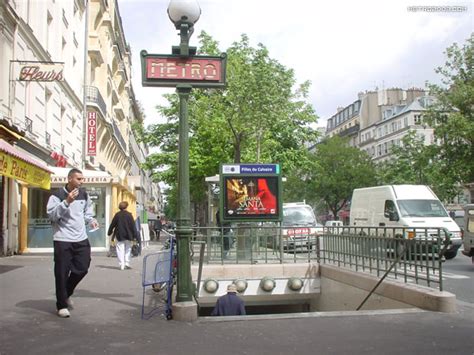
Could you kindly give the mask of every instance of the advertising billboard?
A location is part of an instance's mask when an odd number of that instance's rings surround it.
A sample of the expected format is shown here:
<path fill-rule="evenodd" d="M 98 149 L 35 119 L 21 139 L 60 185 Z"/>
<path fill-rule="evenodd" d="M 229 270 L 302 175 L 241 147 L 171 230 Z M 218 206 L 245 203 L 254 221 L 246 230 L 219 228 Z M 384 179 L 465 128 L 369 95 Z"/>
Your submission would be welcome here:
<path fill-rule="evenodd" d="M 222 220 L 227 221 L 280 221 L 281 217 L 282 207 L 280 195 L 281 178 L 279 172 L 279 167 L 275 164 L 235 164 L 231 165 L 223 165 L 221 171 L 221 199 L 222 207 L 221 212 Z"/>

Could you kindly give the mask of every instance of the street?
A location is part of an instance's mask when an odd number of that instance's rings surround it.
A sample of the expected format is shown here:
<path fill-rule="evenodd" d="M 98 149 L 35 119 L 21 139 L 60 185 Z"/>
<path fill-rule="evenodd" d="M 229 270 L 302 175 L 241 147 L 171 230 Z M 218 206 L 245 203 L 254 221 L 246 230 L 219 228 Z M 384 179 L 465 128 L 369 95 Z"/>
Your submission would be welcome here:
<path fill-rule="evenodd" d="M 474 304 L 474 265 L 471 261 L 471 258 L 463 255 L 459 249 L 457 256 L 451 260 L 447 260 L 443 265 L 443 274 L 444 290 L 456 294 L 457 300 Z"/>

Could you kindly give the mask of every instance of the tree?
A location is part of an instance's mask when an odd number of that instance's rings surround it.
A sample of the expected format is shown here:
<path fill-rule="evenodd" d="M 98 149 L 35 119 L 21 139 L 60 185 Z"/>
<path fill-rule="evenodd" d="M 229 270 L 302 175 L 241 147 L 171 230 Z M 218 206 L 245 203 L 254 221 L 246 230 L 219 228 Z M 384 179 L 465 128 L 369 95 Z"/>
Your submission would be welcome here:
<path fill-rule="evenodd" d="M 434 128 L 435 137 L 438 143 L 435 147 L 436 160 L 440 163 L 440 174 L 449 177 L 459 184 L 474 183 L 474 58 L 474 33 L 470 37 L 462 47 L 455 43 L 446 50 L 447 61 L 443 67 L 439 67 L 434 71 L 442 76 L 442 85 L 428 84 L 431 94 L 435 96 L 437 100 L 430 108 L 424 118 L 429 125 Z"/>
<path fill-rule="evenodd" d="M 312 107 L 306 101 L 308 93 L 309 81 L 297 86 L 293 70 L 286 68 L 270 57 L 267 49 L 260 43 L 257 48 L 251 48 L 247 35 L 242 35 L 240 41 L 234 43 L 227 51 L 227 86 L 224 90 L 212 89 L 192 90 L 188 104 L 190 132 L 190 174 L 191 200 L 195 203 L 202 203 L 206 201 L 205 196 L 206 190 L 205 177 L 217 174 L 220 163 L 241 162 L 280 163 L 283 169 L 291 170 L 304 163 L 306 149 L 303 142 L 315 140 L 317 133 L 309 124 L 316 122 L 317 118 Z M 152 147 L 159 147 L 159 152 L 149 156 L 145 163 L 146 168 L 154 169 L 154 180 L 165 182 L 174 190 L 177 178 L 178 124 L 178 99 L 176 94 L 165 95 L 168 105 L 156 107 L 160 114 L 167 118 L 167 123 L 150 126 L 143 134 L 144 140 Z M 218 44 L 203 31 L 199 37 L 200 43 L 199 54 L 219 55 Z"/>
<path fill-rule="evenodd" d="M 392 146 L 391 151 L 392 158 L 390 160 L 377 164 L 378 179 L 379 185 L 390 184 L 411 184 L 430 185 L 441 200 L 446 200 L 457 193 L 456 181 L 450 176 L 443 175 L 442 165 L 437 158 L 437 149 L 436 145 L 425 145 L 424 138 L 418 137 L 414 131 L 410 131 L 402 139 L 400 146 Z"/>
<path fill-rule="evenodd" d="M 434 157 L 432 146 L 425 145 L 423 138 L 417 136 L 415 131 L 410 131 L 401 139 L 401 146 L 393 145 L 391 148 L 391 159 L 387 161 L 377 164 L 380 182 L 380 184 L 429 184 L 432 166 L 430 163 Z"/>
<path fill-rule="evenodd" d="M 352 191 L 356 188 L 371 186 L 376 185 L 376 173 L 375 168 L 370 158 L 367 153 L 358 149 L 348 145 L 347 140 L 338 136 L 335 136 L 325 140 L 316 146 L 316 151 L 312 154 L 311 166 L 307 171 L 307 196 L 312 199 L 313 204 L 322 199 L 327 207 L 333 214 L 336 218 L 338 212 L 341 210 L 351 197 Z"/>

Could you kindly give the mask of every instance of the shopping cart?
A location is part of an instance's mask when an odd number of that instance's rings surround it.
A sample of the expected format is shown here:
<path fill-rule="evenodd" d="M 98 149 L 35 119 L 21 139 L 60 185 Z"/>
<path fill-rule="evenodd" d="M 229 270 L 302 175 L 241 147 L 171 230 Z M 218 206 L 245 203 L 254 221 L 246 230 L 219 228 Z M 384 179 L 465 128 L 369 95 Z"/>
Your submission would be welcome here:
<path fill-rule="evenodd" d="M 142 301 L 142 311 L 141 313 L 142 319 L 150 319 L 156 312 L 164 310 L 167 320 L 172 319 L 172 311 L 171 306 L 172 290 L 174 282 L 174 261 L 175 257 L 174 244 L 174 238 L 172 238 L 169 247 L 158 252 L 146 255 L 143 260 L 142 285 L 143 290 Z M 154 291 L 150 294 L 148 308 L 152 309 L 145 313 L 145 296 L 148 286 Z"/>

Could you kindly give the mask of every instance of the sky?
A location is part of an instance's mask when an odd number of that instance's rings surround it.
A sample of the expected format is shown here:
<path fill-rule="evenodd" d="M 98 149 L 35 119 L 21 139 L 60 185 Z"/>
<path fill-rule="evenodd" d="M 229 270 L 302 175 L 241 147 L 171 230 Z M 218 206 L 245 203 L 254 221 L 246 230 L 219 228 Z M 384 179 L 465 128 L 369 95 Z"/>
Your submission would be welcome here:
<path fill-rule="evenodd" d="M 198 34 L 204 30 L 219 43 L 220 50 L 224 52 L 245 33 L 254 47 L 261 42 L 269 51 L 270 57 L 287 67 L 293 69 L 298 83 L 310 80 L 309 100 L 319 117 L 317 126 L 326 126 L 326 120 L 336 113 L 338 107 L 344 107 L 357 100 L 359 92 L 394 87 L 405 89 L 412 87 L 425 88 L 425 82 L 440 83 L 440 77 L 434 70 L 446 62 L 445 50 L 455 42 L 462 46 L 473 32 L 474 14 L 473 1 L 437 0 L 252 0 L 198 0 L 202 12 L 190 41 L 190 46 L 198 46 Z M 166 122 L 156 111 L 155 105 L 167 103 L 161 96 L 175 90 L 163 88 L 141 87 L 140 50 L 153 54 L 171 54 L 171 46 L 179 44 L 178 32 L 168 17 L 167 8 L 170 0 L 118 0 L 125 38 L 132 50 L 132 82 L 136 98 L 142 103 L 146 116 L 145 125 Z M 413 6 L 425 6 L 414 11 Z"/>

